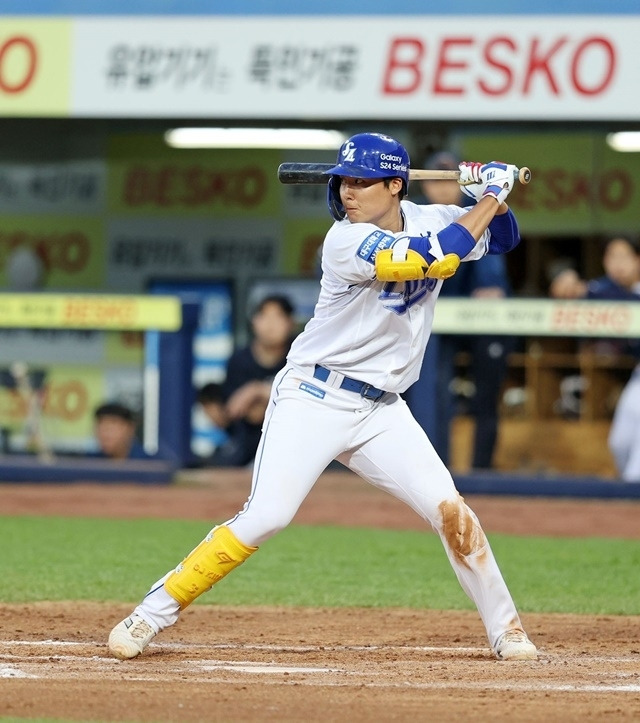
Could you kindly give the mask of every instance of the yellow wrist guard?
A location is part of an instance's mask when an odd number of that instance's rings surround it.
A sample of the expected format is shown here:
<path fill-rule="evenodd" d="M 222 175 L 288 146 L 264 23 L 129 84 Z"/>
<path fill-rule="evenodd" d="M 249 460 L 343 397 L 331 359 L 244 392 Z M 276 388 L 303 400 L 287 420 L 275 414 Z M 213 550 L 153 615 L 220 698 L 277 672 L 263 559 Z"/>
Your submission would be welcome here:
<path fill-rule="evenodd" d="M 454 275 L 460 263 L 460 259 L 456 254 L 450 253 L 444 256 L 442 260 L 437 260 L 430 264 L 418 253 L 411 249 L 407 249 L 405 260 L 393 260 L 393 249 L 383 249 L 376 254 L 375 265 L 376 278 L 381 281 L 400 282 L 427 278 L 444 279 L 449 278 Z"/>

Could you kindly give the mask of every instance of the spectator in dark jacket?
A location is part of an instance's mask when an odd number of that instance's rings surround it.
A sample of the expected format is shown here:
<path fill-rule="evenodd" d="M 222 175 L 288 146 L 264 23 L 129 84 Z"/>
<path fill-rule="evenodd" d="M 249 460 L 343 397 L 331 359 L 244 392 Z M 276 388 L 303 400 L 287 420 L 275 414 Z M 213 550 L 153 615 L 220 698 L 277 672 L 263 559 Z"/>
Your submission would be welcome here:
<path fill-rule="evenodd" d="M 229 423 L 228 431 L 235 447 L 233 455 L 227 458 L 226 464 L 230 466 L 244 466 L 250 464 L 255 457 L 273 379 L 284 365 L 294 334 L 295 324 L 294 309 L 287 296 L 271 295 L 261 300 L 251 315 L 251 326 L 252 338 L 248 345 L 235 351 L 228 360 L 225 380 L 222 385 L 222 394 Z"/>
<path fill-rule="evenodd" d="M 125 405 L 117 402 L 108 402 L 99 406 L 94 413 L 94 432 L 99 449 L 96 456 L 117 460 L 136 459 L 146 459 L 150 458 L 136 437 L 136 417 L 133 411 Z"/>

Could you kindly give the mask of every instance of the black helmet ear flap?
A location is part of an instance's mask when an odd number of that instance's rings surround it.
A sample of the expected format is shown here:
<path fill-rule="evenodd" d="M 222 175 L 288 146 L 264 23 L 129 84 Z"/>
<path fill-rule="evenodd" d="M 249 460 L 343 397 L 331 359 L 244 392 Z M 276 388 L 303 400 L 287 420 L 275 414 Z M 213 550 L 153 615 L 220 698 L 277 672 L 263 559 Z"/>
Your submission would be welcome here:
<path fill-rule="evenodd" d="M 327 202 L 331 215 L 336 221 L 340 221 L 345 218 L 346 212 L 340 198 L 340 189 L 341 181 L 340 176 L 335 175 L 330 178 L 327 187 Z"/>

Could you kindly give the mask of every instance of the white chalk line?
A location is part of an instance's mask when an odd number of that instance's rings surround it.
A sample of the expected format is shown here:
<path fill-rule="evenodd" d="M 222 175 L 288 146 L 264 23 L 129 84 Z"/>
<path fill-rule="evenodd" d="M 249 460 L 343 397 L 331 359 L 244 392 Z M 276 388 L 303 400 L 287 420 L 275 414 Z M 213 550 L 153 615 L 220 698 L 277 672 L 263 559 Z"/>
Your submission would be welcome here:
<path fill-rule="evenodd" d="M 239 650 L 290 653 L 377 652 L 415 652 L 444 653 L 483 653 L 489 655 L 489 647 L 435 646 L 417 646 L 386 644 L 382 645 L 287 645 L 232 643 L 214 643 L 210 644 L 194 643 L 174 643 L 168 642 L 152 643 L 147 648 L 153 649 L 178 652 L 186 650 Z M 630 656 L 612 656 L 581 654 L 566 655 L 559 653 L 547 653 L 539 651 L 542 659 L 537 662 L 572 660 L 572 662 L 633 663 L 640 663 L 640 655 Z M 50 640 L 32 641 L 0 639 L 0 649 L 3 645 L 12 646 L 41 647 L 103 647 L 106 643 L 102 641 L 72 641 Z"/>
<path fill-rule="evenodd" d="M 307 674 L 334 673 L 347 674 L 350 672 L 343 669 L 318 667 L 294 666 L 284 666 L 271 663 L 261 663 L 253 661 L 188 661 L 187 662 L 200 670 L 207 672 L 220 670 L 241 672 L 259 674 Z"/>
<path fill-rule="evenodd" d="M 108 663 L 117 664 L 121 661 L 113 657 L 94 656 L 84 657 L 69 655 L 31 655 L 27 658 L 19 655 L 8 653 L 0 653 L 0 660 L 18 660 L 27 662 L 40 660 L 45 661 L 73 661 L 77 662 L 86 661 L 92 661 L 102 663 Z"/>
<path fill-rule="evenodd" d="M 236 670 L 246 673 L 348 673 L 342 668 L 318 668 L 301 665 L 276 665 L 272 663 L 259 663 L 254 660 L 185 660 L 179 668 L 192 666 L 204 671 L 217 670 Z M 114 658 L 104 658 L 98 655 L 93 655 L 88 658 L 80 658 L 76 655 L 30 655 L 27 660 L 21 655 L 13 655 L 9 653 L 0 653 L 0 660 L 17 660 L 31 663 L 39 660 L 61 662 L 67 661 L 76 663 L 80 661 L 92 661 L 96 663 L 102 663 L 112 666 L 119 665 L 123 662 Z M 4 668 L 0 667 L 0 678 L 5 669 L 10 672 L 20 672 L 10 664 Z M 28 677 L 24 674 L 4 677 Z"/>
<path fill-rule="evenodd" d="M 313 677 L 295 680 L 297 684 L 332 687 L 350 685 L 345 680 L 326 679 L 329 674 L 341 678 L 362 675 L 371 676 L 371 670 L 365 673 L 341 668 L 296 666 L 249 660 L 231 661 L 206 659 L 182 661 L 170 671 L 174 674 L 193 674 L 183 682 L 216 683 L 215 672 L 263 675 L 263 681 L 269 684 L 282 684 L 282 675 L 309 675 Z M 523 692 L 640 693 L 640 683 L 622 682 L 578 683 L 462 681 L 368 681 L 361 684 L 367 688 L 411 688 L 427 690 L 487 690 Z M 487 648 L 382 645 L 368 646 L 292 646 L 257 644 L 198 644 L 167 643 L 154 645 L 154 647 L 167 650 L 206 649 L 278 652 L 282 653 L 299 652 L 321 653 L 362 651 L 465 652 L 487 652 Z M 85 657 L 74 655 L 32 655 L 27 658 L 9 652 L 0 654 L 0 661 L 8 661 L 4 664 L 0 663 L 0 678 L 14 678 L 49 679 L 60 675 L 39 675 L 23 670 L 21 666 L 28 667 L 30 662 L 93 662 L 98 669 L 107 669 L 130 664 L 111 657 L 96 655 Z M 105 643 L 51 640 L 37 641 L 0 641 L 0 645 L 12 646 L 60 648 L 86 647 Z M 638 656 L 594 656 L 580 655 L 572 657 L 576 663 L 605 662 L 613 664 L 638 662 Z M 166 675 L 140 675 L 138 668 L 128 680 L 155 682 L 166 680 Z M 600 676 L 639 679 L 638 674 L 617 672 L 596 673 Z M 543 662 L 526 664 L 530 669 Z M 564 661 L 563 656 L 556 655 L 557 661 Z M 68 677 L 76 677 L 70 671 Z M 279 676 L 275 680 L 267 676 Z M 201 673 L 209 674 L 202 678 Z"/>
<path fill-rule="evenodd" d="M 37 676 L 27 673 L 12 665 L 0 665 L 0 678 L 36 678 Z"/>
<path fill-rule="evenodd" d="M 222 643 L 202 644 L 198 643 L 151 643 L 148 648 L 158 648 L 177 651 L 193 649 L 216 650 L 252 650 L 272 652 L 338 652 L 397 651 L 420 652 L 467 652 L 472 653 L 489 652 L 488 647 L 427 646 L 388 645 L 280 645 L 266 644 Z M 51 640 L 33 641 L 11 640 L 0 640 L 0 645 L 44 647 L 81 647 L 103 645 L 106 642 L 88 641 L 84 642 Z"/>

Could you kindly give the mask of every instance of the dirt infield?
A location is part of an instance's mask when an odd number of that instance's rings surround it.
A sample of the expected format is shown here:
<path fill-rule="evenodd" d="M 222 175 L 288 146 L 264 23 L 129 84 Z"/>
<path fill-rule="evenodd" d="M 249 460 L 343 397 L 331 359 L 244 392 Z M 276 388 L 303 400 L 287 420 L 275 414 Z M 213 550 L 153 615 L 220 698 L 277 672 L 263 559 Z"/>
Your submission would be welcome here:
<path fill-rule="evenodd" d="M 525 615 L 524 623 L 541 652 L 539 662 L 501 663 L 493 659 L 476 612 L 195 606 L 186 610 L 178 624 L 160 635 L 140 659 L 122 662 L 108 657 L 105 640 L 112 625 L 129 612 L 131 607 L 93 603 L 40 603 L 29 605 L 5 605 L 0 608 L 0 715 L 100 721 L 428 721 L 448 720 L 561 721 L 640 720 L 640 618 L 611 616 Z M 0 485 L 0 513 L 9 514 L 187 518 L 222 520 L 235 513 L 246 497 L 249 481 L 244 472 L 230 475 L 193 475 L 189 485 L 162 488 L 121 485 Z M 640 503 L 480 497 L 467 498 L 488 531 L 541 535 L 640 537 Z M 348 474 L 325 474 L 302 507 L 295 522 L 307 524 L 329 523 L 417 529 L 425 526 L 410 510 Z"/>

